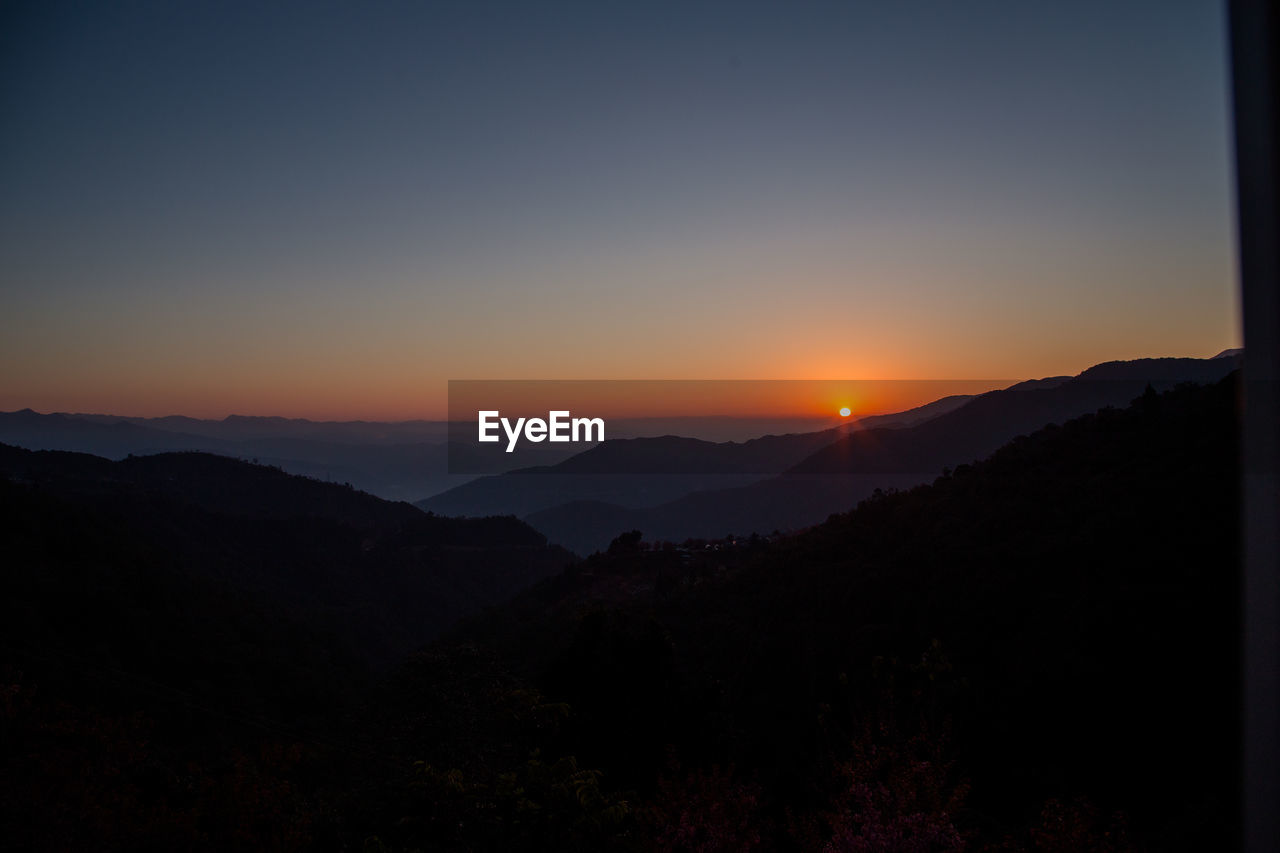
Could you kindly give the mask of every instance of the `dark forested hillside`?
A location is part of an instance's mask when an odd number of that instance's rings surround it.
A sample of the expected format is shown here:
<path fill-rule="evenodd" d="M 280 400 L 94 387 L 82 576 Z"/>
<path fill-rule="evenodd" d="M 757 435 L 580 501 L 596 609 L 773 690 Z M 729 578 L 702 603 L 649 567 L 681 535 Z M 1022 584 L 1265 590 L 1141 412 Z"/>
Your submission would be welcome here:
<path fill-rule="evenodd" d="M 1110 409 L 1018 439 L 989 458 L 906 493 L 881 493 L 805 535 L 776 542 L 721 542 L 691 550 L 646 550 L 626 540 L 456 634 L 461 649 L 489 648 L 548 697 L 572 709 L 555 745 L 660 814 L 634 818 L 669 849 L 740 849 L 744 847 L 849 850 L 1009 847 L 1043 849 L 1200 849 L 1229 846 L 1235 833 L 1238 621 L 1236 391 L 1230 381 L 1145 395 L 1126 411 Z"/>
<path fill-rule="evenodd" d="M 183 457 L 114 463 L 63 454 L 5 453 L 1 494 L 7 546 L 4 599 L 5 697 L 0 803 L 15 840 L 33 847 L 454 850 L 1031 850 L 1222 849 L 1236 838 L 1238 606 L 1236 392 L 1234 377 L 1211 386 L 1183 386 L 1033 433 L 910 492 L 881 492 L 803 535 L 651 545 L 636 531 L 501 605 L 470 617 L 371 687 L 344 629 L 387 653 L 415 619 L 440 625 L 426 600 L 456 586 L 469 604 L 496 600 L 561 557 L 514 520 L 450 521 L 262 469 L 254 493 L 297 502 L 297 511 L 237 499 L 222 461 Z"/>
<path fill-rule="evenodd" d="M 290 643 L 289 624 L 324 634 L 330 647 L 362 666 L 385 667 L 468 611 L 500 601 L 522 587 L 561 569 L 568 556 L 516 519 L 443 519 L 348 488 L 204 453 L 173 453 L 111 461 L 78 453 L 26 451 L 0 445 L 0 496 L 5 503 L 4 644 L 49 653 L 49 648 L 68 648 L 91 660 L 115 660 L 129 669 L 153 657 L 173 658 L 172 677 L 186 682 L 204 652 L 236 671 L 236 655 L 257 656 L 243 635 L 256 630 Z"/>
<path fill-rule="evenodd" d="M 0 579 L 0 670 L 6 690 L 3 819 L 18 846 L 135 849 L 141 838 L 178 850 L 198 842 L 222 849 L 241 828 L 233 815 L 204 815 L 209 807 L 232 808 L 233 788 L 267 783 L 235 763 L 259 747 L 314 742 L 357 706 L 377 674 L 460 617 L 562 569 L 572 557 L 514 518 L 446 519 L 350 489 L 212 455 L 191 453 L 133 457 L 115 462 L 82 454 L 28 451 L 0 445 L 0 521 L 6 557 Z M 116 782 L 91 776 L 116 760 Z M 112 830 L 77 812 L 98 812 Z"/>

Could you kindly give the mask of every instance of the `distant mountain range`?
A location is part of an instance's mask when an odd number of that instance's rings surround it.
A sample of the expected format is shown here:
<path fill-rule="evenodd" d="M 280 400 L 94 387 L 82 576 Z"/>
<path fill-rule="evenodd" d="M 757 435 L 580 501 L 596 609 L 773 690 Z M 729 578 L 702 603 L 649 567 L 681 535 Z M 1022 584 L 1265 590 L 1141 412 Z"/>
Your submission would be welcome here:
<path fill-rule="evenodd" d="M 354 486 L 389 499 L 411 499 L 464 482 L 467 478 L 448 476 L 444 451 L 444 425 L 429 422 L 385 423 L 322 423 L 293 419 L 232 416 L 222 420 L 205 420 L 176 416 L 157 418 L 126 418 L 102 415 L 39 414 L 29 409 L 0 414 L 0 442 L 35 450 L 66 450 L 113 458 L 176 451 L 201 451 L 278 466 L 292 473 Z"/>
<path fill-rule="evenodd" d="M 200 451 L 278 466 L 288 472 L 330 482 L 346 483 L 389 500 L 419 500 L 471 481 L 478 476 L 533 466 L 549 466 L 568 458 L 581 448 L 523 442 L 515 454 L 471 453 L 468 443 L 455 443 L 452 460 L 447 445 L 450 429 L 461 429 L 469 440 L 475 425 L 433 421 L 375 422 L 319 422 L 296 418 L 231 416 L 219 420 L 174 416 L 144 418 L 97 414 L 40 413 L 26 409 L 0 413 L 0 441 L 29 449 L 83 452 L 114 459 L 173 451 Z M 781 425 L 812 431 L 816 421 L 739 418 L 640 419 L 610 421 L 610 436 L 618 437 L 659 434 L 671 430 L 702 437 L 747 435 L 753 438 Z M 669 498 L 696 488 L 728 484 L 698 480 L 663 495 Z M 612 491 L 588 496 L 612 500 Z"/>
<path fill-rule="evenodd" d="M 510 458 L 501 453 L 489 461 L 490 476 L 448 473 L 447 422 L 316 422 L 299 419 L 232 416 L 218 421 L 184 417 L 138 418 L 91 414 L 0 413 L 0 441 L 34 450 L 69 450 L 113 458 L 179 451 L 200 451 L 272 465 L 316 480 L 344 483 L 387 499 L 417 500 L 417 507 L 440 515 L 477 517 L 513 515 L 527 520 L 552 540 L 583 554 L 603 547 L 622 529 L 642 529 L 649 538 L 668 540 L 803 528 L 849 507 L 876 488 L 903 487 L 931 479 L 944 468 L 980 458 L 1014 436 L 1107 406 L 1124 406 L 1150 384 L 1159 391 L 1182 382 L 1213 382 L 1242 362 L 1240 350 L 1227 350 L 1210 359 L 1147 359 L 1099 364 L 1074 377 L 1061 376 L 1027 381 L 981 395 L 947 397 L 905 412 L 870 417 L 813 431 L 764 435 L 741 441 L 712 441 L 683 434 L 611 439 L 577 454 L 570 445 L 528 444 Z M 708 435 L 741 432 L 751 420 L 680 419 L 677 426 Z M 671 423 L 620 422 L 611 435 L 638 435 Z"/>
<path fill-rule="evenodd" d="M 0 441 L 34 450 L 61 450 L 89 453 L 113 459 L 171 451 L 201 451 L 279 466 L 288 472 L 331 482 L 348 484 L 390 500 L 416 500 L 471 480 L 476 474 L 450 475 L 446 450 L 448 423 L 427 421 L 385 422 L 317 422 L 301 419 L 231 416 L 221 420 L 204 420 L 180 416 L 133 418 L 91 414 L 41 414 L 28 409 L 0 414 Z M 559 461 L 574 452 L 559 445 L 530 445 L 519 455 L 524 464 L 546 464 Z M 498 459 L 499 467 L 476 469 L 482 472 L 507 470 L 512 460 Z"/>
<path fill-rule="evenodd" d="M 177 415 L 149 418 L 96 414 L 66 415 L 74 419 L 106 424 L 123 423 L 153 429 L 231 441 L 248 441 L 272 439 L 307 439 L 320 442 L 388 445 L 444 442 L 448 425 L 441 421 L 415 420 L 392 422 L 362 421 L 313 421 L 300 418 L 230 415 L 222 419 L 201 419 Z"/>

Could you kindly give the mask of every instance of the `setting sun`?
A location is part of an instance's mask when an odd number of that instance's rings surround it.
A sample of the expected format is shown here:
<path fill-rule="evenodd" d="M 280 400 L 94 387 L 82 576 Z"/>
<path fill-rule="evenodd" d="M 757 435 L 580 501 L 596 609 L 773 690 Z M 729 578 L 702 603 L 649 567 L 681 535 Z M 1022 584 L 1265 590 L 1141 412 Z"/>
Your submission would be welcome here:
<path fill-rule="evenodd" d="M 843 407 L 839 410 L 839 414 L 843 417 L 849 417 L 851 413 L 851 408 L 847 407 Z"/>

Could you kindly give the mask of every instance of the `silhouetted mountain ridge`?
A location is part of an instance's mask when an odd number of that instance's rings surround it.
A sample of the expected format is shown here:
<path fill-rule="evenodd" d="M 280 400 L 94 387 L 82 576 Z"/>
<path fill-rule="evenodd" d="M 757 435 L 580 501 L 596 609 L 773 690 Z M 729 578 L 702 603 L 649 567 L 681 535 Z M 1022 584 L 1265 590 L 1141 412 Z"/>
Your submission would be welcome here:
<path fill-rule="evenodd" d="M 1203 383 L 1220 379 L 1238 366 L 1240 359 L 1147 359 L 1099 364 L 1072 378 L 1039 380 L 979 395 L 957 408 L 910 427 L 853 430 L 822 447 L 777 477 L 741 486 L 690 493 L 663 503 L 623 511 L 617 502 L 572 503 L 533 512 L 523 516 L 550 539 L 583 554 L 604 547 L 621 529 L 642 529 L 656 539 L 680 541 L 690 537 L 716 537 L 731 532 L 741 535 L 807 527 L 823 520 L 829 513 L 844 511 L 879 487 L 903 488 L 930 480 L 944 469 L 981 458 L 1017 436 L 1106 407 L 1125 407 L 1149 386 L 1164 391 L 1182 382 Z"/>

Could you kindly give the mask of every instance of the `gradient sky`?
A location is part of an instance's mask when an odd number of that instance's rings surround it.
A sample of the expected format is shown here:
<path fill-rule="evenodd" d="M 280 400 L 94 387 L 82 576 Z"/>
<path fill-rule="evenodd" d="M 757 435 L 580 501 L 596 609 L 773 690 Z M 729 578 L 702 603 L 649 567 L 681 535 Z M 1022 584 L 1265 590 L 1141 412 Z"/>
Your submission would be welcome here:
<path fill-rule="evenodd" d="M 1209 356 L 1238 342 L 1224 10 L 1218 2 L 1064 2 L 484 3 L 37 3 L 0 5 L 0 409 L 367 418 L 441 417 L 449 378 L 1025 378 L 1076 372 L 1099 361 L 1148 356 Z"/>

